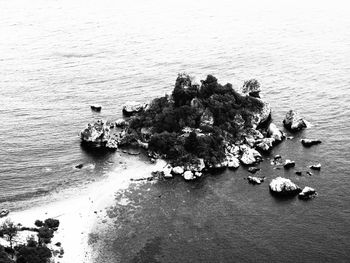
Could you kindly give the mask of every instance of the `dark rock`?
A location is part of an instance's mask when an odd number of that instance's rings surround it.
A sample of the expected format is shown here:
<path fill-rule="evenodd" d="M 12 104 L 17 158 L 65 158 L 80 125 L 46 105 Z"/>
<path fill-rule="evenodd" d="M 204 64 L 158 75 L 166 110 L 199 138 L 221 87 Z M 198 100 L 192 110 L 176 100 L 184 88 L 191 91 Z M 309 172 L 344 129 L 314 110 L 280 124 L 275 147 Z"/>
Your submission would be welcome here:
<path fill-rule="evenodd" d="M 280 155 L 275 155 L 274 158 L 274 160 L 279 160 L 283 157 Z"/>
<path fill-rule="evenodd" d="M 261 168 L 253 167 L 249 167 L 248 170 L 248 172 L 253 173 L 253 174 L 259 171 L 260 169 Z"/>
<path fill-rule="evenodd" d="M 302 174 L 302 172 L 300 171 L 296 171 L 295 174 L 301 176 Z"/>
<path fill-rule="evenodd" d="M 295 162 L 288 159 L 287 159 L 284 164 L 284 168 L 287 169 L 294 167 L 295 167 Z"/>
<path fill-rule="evenodd" d="M 321 164 L 320 163 L 313 165 L 309 166 L 310 169 L 315 170 L 321 170 Z"/>
<path fill-rule="evenodd" d="M 307 200 L 313 198 L 317 195 L 317 192 L 312 188 L 307 186 L 305 187 L 304 187 L 301 193 L 300 192 L 298 196 L 300 199 Z"/>
<path fill-rule="evenodd" d="M 79 164 L 74 167 L 78 169 L 79 169 L 83 168 L 83 164 Z"/>
<path fill-rule="evenodd" d="M 90 105 L 91 109 L 92 110 L 98 112 L 100 112 L 102 108 L 102 106 L 100 105 Z"/>
<path fill-rule="evenodd" d="M 285 128 L 293 132 L 298 131 L 307 127 L 307 125 L 304 119 L 300 117 L 298 113 L 292 110 L 291 110 L 287 112 L 284 120 L 283 121 Z"/>
<path fill-rule="evenodd" d="M 310 146 L 316 145 L 322 143 L 321 140 L 315 139 L 301 139 L 301 144 L 302 142 L 303 146 L 308 147 L 312 147 Z"/>
<path fill-rule="evenodd" d="M 6 217 L 10 212 L 10 211 L 6 209 L 2 209 L 0 212 L 0 219 L 2 217 Z"/>

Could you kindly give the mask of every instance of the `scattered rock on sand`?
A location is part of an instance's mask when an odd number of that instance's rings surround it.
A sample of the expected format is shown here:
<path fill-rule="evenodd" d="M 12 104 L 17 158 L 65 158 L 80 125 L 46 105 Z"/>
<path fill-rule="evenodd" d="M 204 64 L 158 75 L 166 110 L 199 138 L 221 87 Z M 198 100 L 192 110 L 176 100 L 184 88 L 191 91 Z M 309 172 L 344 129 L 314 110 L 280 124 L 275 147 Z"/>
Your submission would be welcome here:
<path fill-rule="evenodd" d="M 278 160 L 282 158 L 282 156 L 280 155 L 275 155 L 274 158 L 274 160 Z"/>
<path fill-rule="evenodd" d="M 307 125 L 304 119 L 300 117 L 298 113 L 292 110 L 291 110 L 287 112 L 284 120 L 283 121 L 285 128 L 293 132 L 298 131 L 307 127 Z"/>
<path fill-rule="evenodd" d="M 287 159 L 284 164 L 284 168 L 287 169 L 288 169 L 295 166 L 295 162 L 288 159 Z"/>
<path fill-rule="evenodd" d="M 292 196 L 298 194 L 301 190 L 300 188 L 289 179 L 281 177 L 276 177 L 278 178 L 273 179 L 270 184 L 269 186 L 272 193 L 277 195 Z"/>
<path fill-rule="evenodd" d="M 308 199 L 314 198 L 317 194 L 317 192 L 312 188 L 307 186 L 303 188 L 302 192 L 299 193 L 298 197 L 301 199 L 307 200 Z"/>
<path fill-rule="evenodd" d="M 247 180 L 248 180 L 249 183 L 254 184 L 261 184 L 264 180 L 264 178 L 256 177 L 252 176 L 248 176 Z"/>
<path fill-rule="evenodd" d="M 316 145 L 322 143 L 321 140 L 315 139 L 301 139 L 301 144 L 302 142 L 303 146 L 308 147 L 312 147 L 310 146 Z"/>
<path fill-rule="evenodd" d="M 309 166 L 310 169 L 315 170 L 321 170 L 321 165 L 319 162 L 318 164 L 312 165 Z"/>

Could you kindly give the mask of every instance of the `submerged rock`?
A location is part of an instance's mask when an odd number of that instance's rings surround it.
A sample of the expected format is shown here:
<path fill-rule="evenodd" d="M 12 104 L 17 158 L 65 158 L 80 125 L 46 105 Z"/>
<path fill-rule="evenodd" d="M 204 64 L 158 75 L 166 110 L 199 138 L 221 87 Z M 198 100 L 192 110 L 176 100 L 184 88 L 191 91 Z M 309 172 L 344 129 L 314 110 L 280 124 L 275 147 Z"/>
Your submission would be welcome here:
<path fill-rule="evenodd" d="M 276 177 L 278 178 L 273 179 L 270 184 L 269 186 L 271 192 L 277 195 L 283 195 L 288 196 L 288 195 L 292 196 L 298 194 L 301 190 L 300 188 L 289 179 L 281 177 Z"/>
<path fill-rule="evenodd" d="M 310 169 L 315 170 L 321 170 L 321 165 L 319 162 L 318 164 L 312 165 L 309 166 Z"/>
<path fill-rule="evenodd" d="M 142 111 L 144 109 L 145 105 L 141 103 L 133 101 L 129 101 L 124 104 L 123 109 L 122 109 L 125 116 L 130 116 L 136 113 L 138 113 Z"/>
<path fill-rule="evenodd" d="M 316 145 L 321 143 L 321 140 L 315 139 L 301 139 L 301 144 L 302 142 L 303 146 L 308 147 L 312 147 L 310 146 Z"/>
<path fill-rule="evenodd" d="M 314 174 L 309 171 L 305 172 L 308 174 L 306 175 L 312 176 L 314 176 L 312 175 Z"/>
<path fill-rule="evenodd" d="M 298 113 L 292 110 L 291 110 L 287 112 L 284 120 L 283 121 L 285 128 L 293 132 L 298 131 L 307 127 L 306 121 L 302 118 L 300 117 Z"/>
<path fill-rule="evenodd" d="M 262 184 L 260 183 L 264 182 L 264 178 L 256 177 L 252 176 L 248 176 L 247 180 L 248 180 L 249 183 L 254 184 Z"/>
<path fill-rule="evenodd" d="M 302 191 L 299 193 L 298 197 L 301 199 L 307 200 L 308 199 L 314 198 L 317 194 L 316 190 L 310 187 L 306 186 L 307 187 L 304 187 Z"/>
<path fill-rule="evenodd" d="M 288 169 L 295 166 L 295 162 L 288 159 L 287 159 L 284 164 L 284 168 L 287 169 Z"/>
<path fill-rule="evenodd" d="M 253 173 L 253 174 L 261 170 L 259 169 L 261 168 L 253 167 L 249 167 L 248 170 L 248 172 Z"/>

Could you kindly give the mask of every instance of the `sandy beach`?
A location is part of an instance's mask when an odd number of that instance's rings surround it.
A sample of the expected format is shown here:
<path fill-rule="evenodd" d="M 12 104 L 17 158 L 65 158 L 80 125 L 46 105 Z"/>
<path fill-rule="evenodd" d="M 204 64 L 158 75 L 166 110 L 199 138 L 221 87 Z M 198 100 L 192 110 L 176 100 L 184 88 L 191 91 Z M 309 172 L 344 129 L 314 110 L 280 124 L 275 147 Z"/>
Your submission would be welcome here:
<path fill-rule="evenodd" d="M 108 218 L 105 209 L 114 204 L 114 195 L 119 191 L 127 189 L 132 184 L 141 184 L 147 180 L 137 180 L 137 179 L 150 177 L 152 171 L 165 164 L 160 161 L 153 165 L 139 160 L 135 157 L 130 157 L 122 167 L 120 167 L 109 173 L 107 177 L 100 181 L 92 183 L 85 188 L 77 190 L 73 197 L 55 202 L 39 207 L 34 207 L 26 210 L 10 213 L 6 218 L 1 218 L 0 223 L 8 219 L 27 227 L 34 227 L 34 223 L 36 219 L 44 220 L 47 218 L 54 218 L 60 220 L 60 225 L 50 245 L 53 250 L 61 250 L 55 244 L 59 241 L 64 250 L 64 254 L 62 258 L 55 256 L 54 261 L 64 263 L 78 262 L 87 263 L 92 261 L 93 255 L 91 248 L 88 244 L 89 240 L 89 234 L 94 226 L 106 222 Z M 15 240 L 20 243 L 27 239 L 32 233 L 26 231 L 22 231 Z M 6 244 L 5 239 L 0 239 L 0 244 Z"/>

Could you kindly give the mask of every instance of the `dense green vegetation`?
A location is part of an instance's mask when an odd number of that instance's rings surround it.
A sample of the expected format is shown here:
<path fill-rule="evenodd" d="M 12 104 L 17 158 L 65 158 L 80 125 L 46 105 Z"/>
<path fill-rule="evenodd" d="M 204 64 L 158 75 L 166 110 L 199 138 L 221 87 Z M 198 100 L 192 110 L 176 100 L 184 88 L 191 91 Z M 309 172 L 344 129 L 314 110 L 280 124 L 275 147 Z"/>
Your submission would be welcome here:
<path fill-rule="evenodd" d="M 208 75 L 206 79 L 199 84 L 193 84 L 191 78 L 187 75 L 183 74 L 179 74 L 173 91 L 171 96 L 167 95 L 159 98 L 154 99 L 147 109 L 133 118 L 130 123 L 131 130 L 142 137 L 141 128 L 151 128 L 152 134 L 149 143 L 150 150 L 160 154 L 174 163 L 187 163 L 198 158 L 204 158 L 206 163 L 216 163 L 221 161 L 224 157 L 224 141 L 239 139 L 240 133 L 242 129 L 251 127 L 252 119 L 255 113 L 263 107 L 263 103 L 258 99 L 248 96 L 242 96 L 232 88 L 232 84 L 221 85 L 214 76 Z"/>
<path fill-rule="evenodd" d="M 58 229 L 59 224 L 59 220 L 49 218 L 44 221 L 36 220 L 35 225 L 39 228 L 32 228 L 20 227 L 19 225 L 15 225 L 12 221 L 6 220 L 0 227 L 0 237 L 6 238 L 10 245 L 9 247 L 4 247 L 0 246 L 0 262 L 9 263 L 44 263 L 49 262 L 52 256 L 52 252 L 46 245 L 51 242 L 51 238 L 54 236 L 54 232 Z M 33 235 L 28 239 L 26 244 L 16 244 L 16 246 L 13 246 L 13 239 L 17 236 L 18 232 L 24 230 L 30 230 L 37 234 L 37 242 Z"/>

